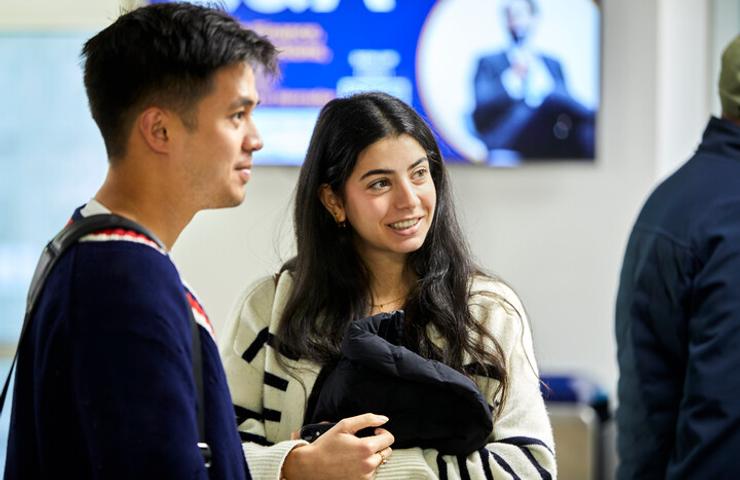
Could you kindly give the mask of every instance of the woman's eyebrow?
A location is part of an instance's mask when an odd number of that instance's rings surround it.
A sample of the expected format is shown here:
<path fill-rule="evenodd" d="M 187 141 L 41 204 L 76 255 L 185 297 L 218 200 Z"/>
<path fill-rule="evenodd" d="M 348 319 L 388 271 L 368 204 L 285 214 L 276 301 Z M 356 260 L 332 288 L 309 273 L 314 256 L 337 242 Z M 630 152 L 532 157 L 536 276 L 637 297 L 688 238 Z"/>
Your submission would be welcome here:
<path fill-rule="evenodd" d="M 427 157 L 422 157 L 409 166 L 407 170 L 410 170 L 414 168 L 425 161 L 429 161 Z"/>
<path fill-rule="evenodd" d="M 368 171 L 361 176 L 359 180 L 364 180 L 365 178 L 374 175 L 391 174 L 395 171 L 391 169 L 374 169 Z"/>
<path fill-rule="evenodd" d="M 360 178 L 361 181 L 368 177 L 374 175 L 384 175 L 391 174 L 395 171 L 391 169 L 372 169 L 363 174 Z M 411 170 L 423 162 L 428 160 L 427 157 L 422 157 L 409 166 L 407 170 Z"/>

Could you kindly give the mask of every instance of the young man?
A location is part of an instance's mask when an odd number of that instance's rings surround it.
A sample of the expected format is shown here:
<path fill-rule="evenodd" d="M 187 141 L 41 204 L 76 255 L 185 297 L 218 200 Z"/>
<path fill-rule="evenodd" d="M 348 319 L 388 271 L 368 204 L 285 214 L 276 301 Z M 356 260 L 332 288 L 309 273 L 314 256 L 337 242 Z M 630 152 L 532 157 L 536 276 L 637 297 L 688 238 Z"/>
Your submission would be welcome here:
<path fill-rule="evenodd" d="M 205 478 L 209 477 L 199 447 L 197 410 L 203 407 L 206 440 L 212 451 L 211 479 L 243 479 L 249 476 L 236 428 L 232 404 L 208 318 L 191 292 L 184 286 L 167 252 L 198 210 L 240 205 L 252 165 L 252 154 L 263 146 L 250 114 L 259 101 L 254 75 L 276 72 L 276 48 L 222 12 L 184 3 L 151 5 L 127 13 L 84 44 L 85 82 L 92 114 L 101 131 L 109 158 L 108 177 L 93 199 L 74 213 L 72 222 L 89 215 L 112 212 L 143 225 L 161 241 L 126 230 L 101 231 L 85 236 L 62 256 L 46 282 L 20 350 L 14 394 L 5 478 Z M 203 405 L 198 404 L 191 356 L 193 337 L 190 308 L 198 324 L 202 354 Z"/>

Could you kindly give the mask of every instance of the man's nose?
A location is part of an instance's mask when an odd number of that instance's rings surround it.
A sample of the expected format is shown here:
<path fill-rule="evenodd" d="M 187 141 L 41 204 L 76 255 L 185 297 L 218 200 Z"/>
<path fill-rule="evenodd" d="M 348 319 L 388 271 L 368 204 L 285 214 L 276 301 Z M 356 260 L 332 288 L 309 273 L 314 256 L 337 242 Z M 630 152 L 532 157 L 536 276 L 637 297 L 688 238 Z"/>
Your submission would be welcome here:
<path fill-rule="evenodd" d="M 248 130 L 246 133 L 243 144 L 243 149 L 246 151 L 251 152 L 260 150 L 263 146 L 263 141 L 261 136 L 257 127 L 253 125 Z"/>

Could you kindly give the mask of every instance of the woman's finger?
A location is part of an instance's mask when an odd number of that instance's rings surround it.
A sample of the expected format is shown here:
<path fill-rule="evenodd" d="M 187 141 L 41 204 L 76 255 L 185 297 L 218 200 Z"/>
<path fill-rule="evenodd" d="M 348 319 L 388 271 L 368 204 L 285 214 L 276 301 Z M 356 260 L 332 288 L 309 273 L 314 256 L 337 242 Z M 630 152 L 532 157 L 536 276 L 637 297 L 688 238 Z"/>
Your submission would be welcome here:
<path fill-rule="evenodd" d="M 364 443 L 365 443 L 369 451 L 373 451 L 378 452 L 383 450 L 391 446 L 395 440 L 394 436 L 388 431 L 384 429 L 380 428 L 376 430 L 375 435 L 359 439 Z"/>
<path fill-rule="evenodd" d="M 376 453 L 376 454 L 379 458 L 379 462 L 376 468 L 380 467 L 382 465 L 387 463 L 392 453 L 392 449 L 389 447 L 377 452 Z"/>
<path fill-rule="evenodd" d="M 337 424 L 338 429 L 347 433 L 356 434 L 358 431 L 368 427 L 376 427 L 385 424 L 389 419 L 385 416 L 368 413 L 366 414 L 360 415 L 353 417 L 349 417 L 342 420 Z"/>

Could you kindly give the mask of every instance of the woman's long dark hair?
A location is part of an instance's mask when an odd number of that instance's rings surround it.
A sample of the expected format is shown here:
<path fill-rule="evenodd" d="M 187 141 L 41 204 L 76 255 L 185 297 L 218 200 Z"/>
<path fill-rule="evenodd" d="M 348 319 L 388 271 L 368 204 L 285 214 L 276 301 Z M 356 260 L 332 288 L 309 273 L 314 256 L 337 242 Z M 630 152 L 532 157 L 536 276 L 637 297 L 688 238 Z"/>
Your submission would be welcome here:
<path fill-rule="evenodd" d="M 505 397 L 507 378 L 502 349 L 486 328 L 474 319 L 468 308 L 471 278 L 479 271 L 473 263 L 454 211 L 447 174 L 438 146 L 430 129 L 414 110 L 400 100 L 386 94 L 373 92 L 330 101 L 320 113 L 298 181 L 294 214 L 297 255 L 282 267 L 293 275 L 293 287 L 283 313 L 277 333 L 278 348 L 289 355 L 325 364 L 336 360 L 343 335 L 349 323 L 366 315 L 372 302 L 369 272 L 354 248 L 351 225 L 341 229 L 320 201 L 319 192 L 322 184 L 328 184 L 335 193 L 343 198 L 344 187 L 354 168 L 359 154 L 369 146 L 382 139 L 406 134 L 415 139 L 426 152 L 437 197 L 434 219 L 422 247 L 408 256 L 408 267 L 418 278 L 404 305 L 406 316 L 404 345 L 425 357 L 439 360 L 461 372 L 481 374 L 500 381 L 501 398 Z M 443 349 L 431 341 L 427 333 L 431 323 L 444 341 Z M 465 354 L 472 358 L 475 372 L 465 363 Z M 486 349 L 486 341 L 494 347 Z"/>

